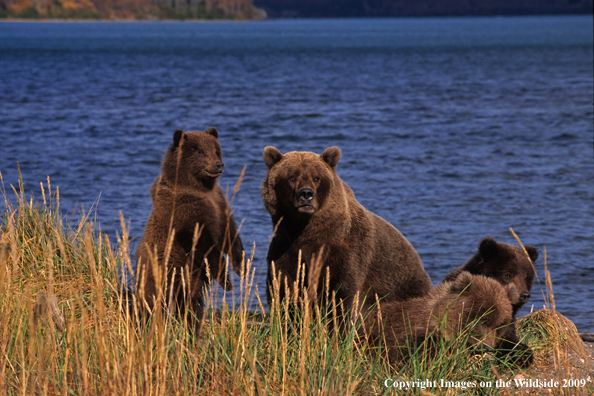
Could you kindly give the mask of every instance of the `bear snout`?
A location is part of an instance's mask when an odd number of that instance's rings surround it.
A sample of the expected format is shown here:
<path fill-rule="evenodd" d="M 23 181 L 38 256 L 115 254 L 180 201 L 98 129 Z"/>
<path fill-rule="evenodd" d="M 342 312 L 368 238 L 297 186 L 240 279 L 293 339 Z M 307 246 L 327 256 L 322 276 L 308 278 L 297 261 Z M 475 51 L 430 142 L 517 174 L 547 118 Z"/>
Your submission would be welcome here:
<path fill-rule="evenodd" d="M 215 163 L 215 167 L 218 172 L 223 172 L 224 167 L 224 163 L 221 161 L 219 161 Z"/>
<path fill-rule="evenodd" d="M 522 303 L 526 303 L 529 300 L 530 296 L 530 292 L 526 291 L 523 291 L 520 295 L 520 299 Z"/>
<path fill-rule="evenodd" d="M 310 201 L 312 201 L 315 195 L 314 191 L 310 188 L 302 188 L 298 193 L 298 195 L 299 201 L 305 204 L 309 204 Z"/>

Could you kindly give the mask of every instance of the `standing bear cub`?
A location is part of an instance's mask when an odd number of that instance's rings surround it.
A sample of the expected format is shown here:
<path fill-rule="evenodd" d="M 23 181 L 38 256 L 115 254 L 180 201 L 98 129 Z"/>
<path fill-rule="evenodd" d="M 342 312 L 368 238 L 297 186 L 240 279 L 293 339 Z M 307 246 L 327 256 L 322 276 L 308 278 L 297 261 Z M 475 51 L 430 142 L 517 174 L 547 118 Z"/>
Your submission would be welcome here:
<path fill-rule="evenodd" d="M 266 209 L 270 215 L 275 232 L 269 246 L 267 257 L 268 266 L 267 289 L 268 305 L 276 294 L 272 291 L 275 278 L 278 286 L 279 300 L 285 299 L 285 290 L 294 290 L 295 282 L 303 276 L 304 285 L 309 291 L 314 290 L 317 299 L 323 297 L 327 286 L 347 308 L 352 306 L 357 295 L 361 298 L 366 297 L 366 305 L 374 303 L 376 295 L 385 301 L 403 300 L 425 294 L 433 287 L 416 251 L 397 229 L 359 204 L 349 186 L 340 179 L 335 170 L 342 153 L 338 147 L 330 147 L 320 155 L 310 152 L 290 152 L 283 155 L 277 148 L 269 146 L 264 149 L 263 155 L 267 168 L 267 174 L 262 185 L 262 198 Z M 303 275 L 297 275 L 300 256 L 305 270 Z M 310 276 L 316 272 L 322 277 Z M 329 270 L 329 280 L 325 277 Z"/>
<path fill-rule="evenodd" d="M 526 345 L 520 343 L 516 333 L 515 321 L 518 310 L 528 301 L 535 274 L 534 264 L 538 257 L 537 248 L 529 245 L 525 245 L 525 251 L 520 247 L 498 242 L 490 237 L 485 237 L 481 241 L 477 252 L 464 265 L 453 270 L 444 277 L 444 282 L 453 281 L 463 270 L 475 275 L 484 275 L 497 281 L 502 285 L 514 284 L 519 293 L 520 299 L 513 303 L 513 324 L 507 328 L 498 345 L 500 356 L 513 352 L 514 361 L 525 367 L 533 361 L 532 353 Z"/>
<path fill-rule="evenodd" d="M 434 345 L 439 345 L 438 338 L 453 340 L 466 331 L 467 337 L 461 339 L 469 344 L 494 348 L 512 321 L 512 304 L 519 301 L 519 293 L 513 283 L 504 287 L 493 279 L 480 275 L 473 275 L 465 271 L 460 273 L 453 281 L 441 283 L 425 296 L 400 302 L 380 303 L 381 322 L 377 307 L 366 319 L 364 329 L 368 338 L 372 344 L 377 346 L 384 342 L 389 360 L 395 363 L 407 357 L 422 345 L 430 350 Z M 427 338 L 431 339 L 435 342 L 423 344 Z"/>
<path fill-rule="evenodd" d="M 158 304 L 172 302 L 182 312 L 189 307 L 199 320 L 203 311 L 203 288 L 209 281 L 205 260 L 210 268 L 210 274 L 226 290 L 232 289 L 223 254 L 228 255 L 236 273 L 240 272 L 243 255 L 243 247 L 226 199 L 217 181 L 224 168 L 217 130 L 211 127 L 205 132 L 184 132 L 178 129 L 174 132 L 172 145 L 167 149 L 162 162 L 161 174 L 152 185 L 150 190 L 153 208 L 145 227 L 144 233 L 136 251 L 137 275 L 136 291 L 143 306 L 152 310 Z"/>

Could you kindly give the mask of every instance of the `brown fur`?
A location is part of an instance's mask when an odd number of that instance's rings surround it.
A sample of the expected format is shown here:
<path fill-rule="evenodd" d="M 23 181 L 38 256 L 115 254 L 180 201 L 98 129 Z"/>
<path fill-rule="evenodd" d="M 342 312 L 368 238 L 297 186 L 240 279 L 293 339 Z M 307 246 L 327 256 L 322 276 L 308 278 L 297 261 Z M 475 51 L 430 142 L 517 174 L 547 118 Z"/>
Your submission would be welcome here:
<path fill-rule="evenodd" d="M 495 347 L 506 328 L 512 321 L 512 309 L 511 304 L 520 298 L 514 283 L 504 288 L 497 282 L 481 275 L 476 276 L 462 271 L 454 281 L 441 283 L 426 296 L 401 302 L 380 303 L 382 323 L 379 319 L 377 308 L 366 318 L 365 326 L 369 339 L 376 346 L 384 340 L 388 350 L 388 357 L 393 362 L 400 361 L 424 341 L 427 337 L 453 339 L 464 331 L 470 331 L 469 342 L 490 348 Z"/>
<path fill-rule="evenodd" d="M 535 274 L 534 264 L 539 255 L 536 247 L 525 245 L 526 252 L 520 247 L 498 242 L 490 237 L 486 237 L 481 240 L 477 253 L 462 266 L 453 270 L 445 277 L 443 281 L 452 281 L 463 271 L 467 271 L 475 275 L 484 275 L 497 281 L 502 285 L 514 284 L 521 298 L 513 306 L 513 323 L 507 329 L 498 346 L 501 356 L 512 351 L 518 352 L 515 357 L 516 363 L 526 366 L 533 362 L 532 353 L 526 345 L 520 343 L 516 333 L 515 322 L 518 310 L 528 301 Z"/>
<path fill-rule="evenodd" d="M 154 300 L 160 298 L 159 290 L 163 292 L 164 301 L 169 302 L 170 296 L 178 309 L 184 309 L 188 303 L 198 319 L 202 314 L 203 287 L 209 283 L 204 260 L 207 259 L 212 276 L 227 290 L 232 290 L 232 285 L 225 267 L 224 253 L 229 255 L 235 272 L 239 273 L 242 261 L 243 247 L 226 199 L 217 181 L 223 169 L 222 155 L 216 128 L 210 128 L 204 132 L 189 132 L 175 131 L 172 145 L 167 149 L 162 164 L 161 174 L 152 185 L 150 191 L 153 204 L 153 210 L 147 222 L 136 252 L 137 272 L 137 291 L 140 301 L 144 300 L 151 310 L 154 306 Z M 168 260 L 165 262 L 170 229 L 175 231 Z M 193 246 L 194 234 L 197 224 L 200 228 L 198 242 Z"/>
<path fill-rule="evenodd" d="M 318 284 L 317 296 L 323 296 L 325 282 L 329 281 L 330 291 L 350 306 L 357 294 L 373 298 L 377 295 L 387 301 L 402 300 L 426 294 L 431 289 L 431 282 L 416 251 L 398 230 L 384 220 L 362 207 L 357 201 L 351 189 L 337 176 L 336 167 L 342 152 L 336 147 L 327 148 L 321 156 L 310 152 L 291 152 L 284 155 L 274 147 L 269 146 L 264 149 L 264 159 L 267 166 L 267 174 L 262 186 L 262 199 L 276 229 L 268 251 L 268 303 L 271 304 L 271 286 L 274 278 L 280 280 L 280 299 L 285 297 L 285 283 L 292 287 L 297 278 L 299 251 L 306 269 L 305 286 L 314 289 L 315 285 L 308 285 L 314 262 L 320 263 L 318 269 L 322 276 Z M 330 269 L 330 279 L 325 281 L 326 268 Z M 273 261 L 277 273 L 271 270 Z"/>

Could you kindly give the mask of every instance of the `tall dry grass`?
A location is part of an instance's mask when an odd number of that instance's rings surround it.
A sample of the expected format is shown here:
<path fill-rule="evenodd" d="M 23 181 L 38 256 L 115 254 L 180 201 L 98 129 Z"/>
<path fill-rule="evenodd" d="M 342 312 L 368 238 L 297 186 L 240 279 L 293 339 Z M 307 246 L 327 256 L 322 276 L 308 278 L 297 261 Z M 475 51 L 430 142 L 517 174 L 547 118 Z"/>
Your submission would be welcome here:
<path fill-rule="evenodd" d="M 139 322 L 122 278 L 123 270 L 132 268 L 124 220 L 117 247 L 111 246 L 108 238 L 93 223 L 90 212 L 83 214 L 77 224 L 71 225 L 61 213 L 58 188 L 52 189 L 49 179 L 42 189 L 42 202 L 26 197 L 23 184 L 3 192 L 5 209 L 0 226 L 0 394 L 17 395 L 337 395 L 395 394 L 394 388 L 385 386 L 385 380 L 412 381 L 417 380 L 475 382 L 496 380 L 494 370 L 512 376 L 517 370 L 511 363 L 499 361 L 490 355 L 479 356 L 470 348 L 464 335 L 436 346 L 437 353 L 428 354 L 426 348 L 419 348 L 405 364 L 394 368 L 384 358 L 382 348 L 370 348 L 359 336 L 361 328 L 357 324 L 340 329 L 326 325 L 333 313 L 323 312 L 310 301 L 311 293 L 302 293 L 292 301 L 274 302 L 266 313 L 262 306 L 254 313 L 249 308 L 255 287 L 253 257 L 246 257 L 239 285 L 239 304 L 229 303 L 230 296 L 207 292 L 205 317 L 198 331 L 193 331 L 186 318 L 158 310 L 147 322 Z M 413 387 L 410 394 L 499 394 L 502 390 L 493 388 L 467 388 Z M 51 296 L 57 296 L 57 306 L 51 306 Z M 283 286 L 277 284 L 274 296 Z M 300 285 L 284 285 L 298 289 Z"/>

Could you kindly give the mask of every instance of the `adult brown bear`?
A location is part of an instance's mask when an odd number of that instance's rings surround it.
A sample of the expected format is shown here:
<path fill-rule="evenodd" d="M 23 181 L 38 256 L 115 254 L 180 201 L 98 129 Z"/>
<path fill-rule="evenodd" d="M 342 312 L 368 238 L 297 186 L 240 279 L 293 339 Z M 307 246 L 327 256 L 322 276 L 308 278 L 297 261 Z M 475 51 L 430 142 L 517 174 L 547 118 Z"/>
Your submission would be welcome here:
<path fill-rule="evenodd" d="M 270 214 L 275 231 L 268 250 L 267 259 L 268 264 L 267 293 L 269 307 L 274 297 L 272 287 L 275 279 L 279 287 L 279 300 L 285 298 L 285 290 L 292 289 L 298 278 L 297 269 L 300 256 L 305 269 L 304 286 L 316 290 L 317 299 L 323 297 L 326 286 L 348 307 L 353 306 L 355 296 L 366 297 L 367 305 L 375 302 L 376 295 L 384 301 L 397 301 L 424 295 L 433 287 L 416 251 L 397 229 L 359 204 L 349 186 L 340 179 L 335 170 L 342 153 L 338 147 L 330 147 L 320 155 L 310 152 L 291 152 L 283 155 L 277 148 L 269 146 L 264 149 L 263 156 L 268 170 L 262 185 L 262 197 L 265 207 Z M 309 285 L 311 276 L 314 271 L 321 274 L 317 287 Z M 329 279 L 323 278 L 329 269 Z"/>
<path fill-rule="evenodd" d="M 460 272 L 453 281 L 441 283 L 427 295 L 405 301 L 380 303 L 381 321 L 377 308 L 367 317 L 364 328 L 371 343 L 376 346 L 385 341 L 389 358 L 393 363 L 404 359 L 428 338 L 434 341 L 423 345 L 431 349 L 434 345 L 438 345 L 437 338 L 454 339 L 464 332 L 468 332 L 468 337 L 463 339 L 468 343 L 484 345 L 489 348 L 495 347 L 512 321 L 512 304 L 519 301 L 519 293 L 513 283 L 504 287 L 493 279 L 480 275 L 473 275 L 468 272 Z"/>
<path fill-rule="evenodd" d="M 232 289 L 223 254 L 228 254 L 235 272 L 240 273 L 243 256 L 243 246 L 225 196 L 217 181 L 224 168 L 217 130 L 211 127 L 204 132 L 184 132 L 178 129 L 174 132 L 172 145 L 167 149 L 162 162 L 161 174 L 151 186 L 150 192 L 154 207 L 146 224 L 144 233 L 136 251 L 137 275 L 137 294 L 143 306 L 151 310 L 161 302 L 168 303 L 171 299 L 178 309 L 190 308 L 199 320 L 203 314 L 203 288 L 209 281 L 205 261 L 207 259 L 212 277 L 227 290 Z"/>

